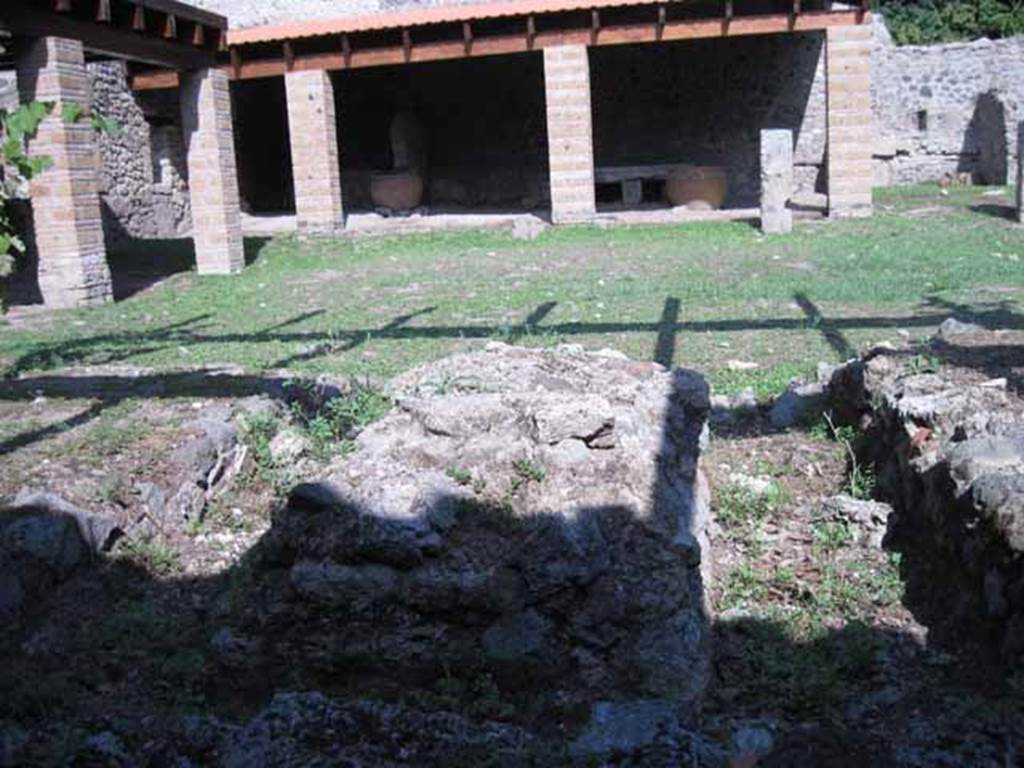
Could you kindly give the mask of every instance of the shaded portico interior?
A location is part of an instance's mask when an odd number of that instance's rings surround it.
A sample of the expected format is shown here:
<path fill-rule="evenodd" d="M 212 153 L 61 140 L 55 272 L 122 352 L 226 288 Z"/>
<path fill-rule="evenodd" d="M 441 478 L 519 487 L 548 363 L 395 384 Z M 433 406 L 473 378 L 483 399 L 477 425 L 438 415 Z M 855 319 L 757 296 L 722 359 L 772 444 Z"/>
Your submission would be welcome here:
<path fill-rule="evenodd" d="M 760 132 L 767 128 L 791 130 L 794 135 L 797 185 L 829 195 L 830 215 L 861 215 L 870 212 L 870 29 L 867 8 L 807 0 L 729 0 L 693 3 L 590 0 L 585 6 L 554 0 L 436 8 L 198 34 L 199 22 L 181 22 L 168 38 L 167 17 L 149 6 L 158 0 L 114 0 L 121 16 L 106 22 L 105 30 L 132 29 L 140 6 L 164 43 L 197 49 L 209 58 L 201 69 L 135 56 L 129 78 L 136 91 L 177 91 L 180 98 L 198 271 L 227 274 L 242 269 L 241 214 L 288 214 L 299 230 L 344 231 L 347 215 L 371 212 L 370 179 L 394 164 L 389 125 L 399 111 L 416 113 L 429 146 L 421 213 L 461 211 L 541 214 L 555 223 L 587 222 L 611 210 L 661 208 L 663 175 L 627 184 L 607 183 L 608 169 L 714 165 L 725 167 L 730 181 L 726 208 L 748 210 L 759 205 Z M 47 304 L 76 304 L 109 298 L 95 289 L 97 254 L 94 234 L 92 251 L 57 260 L 58 287 L 43 292 Z M 77 189 L 89 188 L 86 168 L 77 169 Z M 83 59 L 58 65 L 81 67 L 90 50 L 79 41 Z M 40 242 L 41 284 L 46 247 Z"/>

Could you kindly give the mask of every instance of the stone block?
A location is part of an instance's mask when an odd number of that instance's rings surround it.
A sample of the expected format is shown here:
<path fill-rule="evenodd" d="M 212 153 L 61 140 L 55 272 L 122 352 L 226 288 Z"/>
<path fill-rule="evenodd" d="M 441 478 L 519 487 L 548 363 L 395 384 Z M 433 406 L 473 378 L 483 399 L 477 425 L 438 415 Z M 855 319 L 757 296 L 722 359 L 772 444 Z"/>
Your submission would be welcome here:
<path fill-rule="evenodd" d="M 761 223 L 762 231 L 775 234 L 791 232 L 792 227 L 792 211 L 787 207 L 793 191 L 793 132 L 785 129 L 761 130 Z"/>

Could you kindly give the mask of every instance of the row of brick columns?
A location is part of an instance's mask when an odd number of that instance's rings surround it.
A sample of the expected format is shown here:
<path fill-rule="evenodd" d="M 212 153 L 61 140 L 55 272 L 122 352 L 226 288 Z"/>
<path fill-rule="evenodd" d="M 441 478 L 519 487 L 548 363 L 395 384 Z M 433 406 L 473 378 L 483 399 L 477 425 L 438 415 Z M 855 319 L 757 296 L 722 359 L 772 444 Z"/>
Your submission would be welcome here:
<path fill-rule="evenodd" d="M 87 111 L 92 105 L 91 78 L 86 68 L 83 47 L 78 41 L 46 36 L 31 43 L 18 60 L 18 82 L 21 101 L 42 101 L 60 105 L 43 121 L 28 147 L 33 155 L 51 157 L 52 166 L 32 180 L 30 187 L 35 248 L 38 258 L 38 281 L 44 304 L 54 307 L 73 307 L 107 302 L 113 299 L 111 275 L 106 258 L 98 183 L 97 139 L 90 120 L 66 121 L 61 113 L 63 105 L 75 104 Z M 240 271 L 245 265 L 228 80 L 223 71 L 208 69 L 183 74 L 180 91 L 183 132 L 186 148 L 197 267 L 201 274 L 228 274 Z"/>
<path fill-rule="evenodd" d="M 54 165 L 32 183 L 35 238 L 39 261 L 39 284 L 46 305 L 75 306 L 111 300 L 111 278 L 106 259 L 97 182 L 96 138 L 88 120 L 68 125 L 56 110 L 42 125 L 30 148 L 34 153 L 50 155 Z M 182 74 L 180 94 L 198 272 L 210 274 L 232 274 L 244 268 L 244 255 L 228 77 L 220 70 L 208 69 Z M 864 215 L 871 211 L 870 88 L 871 28 L 866 26 L 829 28 L 826 49 L 828 137 L 827 168 L 832 216 Z M 583 45 L 548 47 L 543 50 L 552 220 L 557 223 L 586 221 L 596 214 L 591 95 L 588 48 Z M 291 72 L 285 76 L 297 217 L 301 229 L 330 230 L 341 228 L 344 221 L 334 94 L 330 73 L 321 71 Z M 22 99 L 91 105 L 91 87 L 81 44 L 60 38 L 40 38 L 20 57 L 18 75 Z"/>

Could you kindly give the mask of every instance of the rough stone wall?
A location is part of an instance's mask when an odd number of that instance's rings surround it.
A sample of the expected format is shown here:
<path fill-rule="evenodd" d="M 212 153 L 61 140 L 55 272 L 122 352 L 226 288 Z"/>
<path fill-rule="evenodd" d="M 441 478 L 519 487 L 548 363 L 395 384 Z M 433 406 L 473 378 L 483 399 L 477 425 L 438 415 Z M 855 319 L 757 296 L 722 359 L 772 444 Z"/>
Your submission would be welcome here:
<path fill-rule="evenodd" d="M 124 64 L 119 61 L 89 64 L 93 87 L 94 105 L 97 111 L 118 123 L 118 131 L 99 135 L 101 165 L 99 182 L 105 234 L 113 242 L 131 238 L 174 238 L 187 234 L 190 228 L 187 185 L 184 179 L 180 128 L 172 122 L 147 113 L 144 102 L 128 89 Z"/>
<path fill-rule="evenodd" d="M 935 181 L 947 174 L 970 173 L 976 183 L 1004 184 L 1012 181 L 1016 153 L 1015 126 L 1024 116 L 1024 37 L 929 46 L 895 47 L 880 17 L 876 17 L 873 57 L 873 109 L 875 117 L 875 182 L 882 185 Z"/>

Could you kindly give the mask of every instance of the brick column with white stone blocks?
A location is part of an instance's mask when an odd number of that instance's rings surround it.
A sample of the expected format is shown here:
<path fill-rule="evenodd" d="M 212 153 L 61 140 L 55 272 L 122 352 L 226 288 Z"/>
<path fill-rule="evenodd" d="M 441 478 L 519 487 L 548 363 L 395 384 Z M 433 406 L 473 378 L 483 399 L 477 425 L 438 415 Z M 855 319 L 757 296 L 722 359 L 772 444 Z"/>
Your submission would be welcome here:
<path fill-rule="evenodd" d="M 871 215 L 873 178 L 872 155 L 871 56 L 873 31 L 870 24 L 854 25 L 827 29 L 826 49 L 828 142 L 827 159 L 829 202 L 829 215 L 843 217 Z"/>
<path fill-rule="evenodd" d="M 62 114 L 62 105 L 77 104 L 88 112 L 92 103 L 91 79 L 85 67 L 83 47 L 78 41 L 45 36 L 32 42 L 18 61 L 18 84 L 22 102 L 38 101 L 55 103 L 55 109 L 42 123 L 29 143 L 30 155 L 49 157 L 53 164 L 34 178 L 30 185 L 35 244 L 38 257 L 38 283 L 45 305 L 57 307 L 70 307 L 107 302 L 112 299 L 111 275 L 107 263 L 98 190 L 98 160 L 95 132 L 89 119 L 67 122 Z"/>
<path fill-rule="evenodd" d="M 180 90 L 183 139 L 185 143 L 197 267 L 199 274 L 229 274 L 241 271 L 244 265 L 244 254 L 228 75 L 216 69 L 204 69 L 182 74 Z"/>
<path fill-rule="evenodd" d="M 544 47 L 544 65 L 552 220 L 556 223 L 587 220 L 596 213 L 593 153 L 590 76 L 587 48 L 582 45 Z"/>
<path fill-rule="evenodd" d="M 327 230 L 340 228 L 344 225 L 334 91 L 329 72 L 317 71 L 290 72 L 285 75 L 290 141 L 298 225 L 300 229 Z"/>

